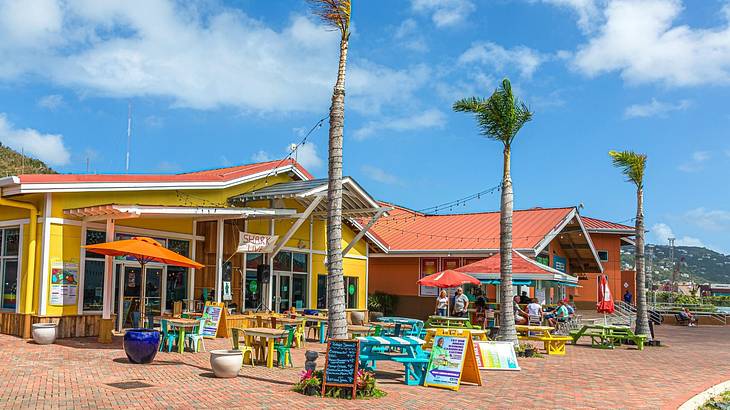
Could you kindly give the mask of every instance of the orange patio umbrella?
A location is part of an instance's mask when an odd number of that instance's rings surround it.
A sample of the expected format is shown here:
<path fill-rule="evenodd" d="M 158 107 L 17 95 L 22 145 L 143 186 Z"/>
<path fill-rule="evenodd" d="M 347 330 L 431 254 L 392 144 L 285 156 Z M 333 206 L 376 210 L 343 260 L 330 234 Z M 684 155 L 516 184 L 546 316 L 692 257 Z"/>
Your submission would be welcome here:
<path fill-rule="evenodd" d="M 135 258 L 141 264 L 141 282 L 142 284 L 140 292 L 140 316 L 144 324 L 145 316 L 145 305 L 146 275 L 145 264 L 152 262 L 157 262 L 177 266 L 192 268 L 203 268 L 203 265 L 170 250 L 164 247 L 158 242 L 151 238 L 147 237 L 133 237 L 132 239 L 122 240 L 91 245 L 84 246 L 84 248 L 91 250 L 96 253 L 111 256 L 122 256 Z"/>

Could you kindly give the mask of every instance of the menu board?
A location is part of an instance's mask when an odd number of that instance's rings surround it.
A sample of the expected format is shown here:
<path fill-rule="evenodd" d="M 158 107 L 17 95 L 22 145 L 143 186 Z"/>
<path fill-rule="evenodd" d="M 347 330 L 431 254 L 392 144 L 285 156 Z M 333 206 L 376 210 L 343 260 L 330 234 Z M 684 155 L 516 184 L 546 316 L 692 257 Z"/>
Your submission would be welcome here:
<path fill-rule="evenodd" d="M 328 342 L 322 387 L 322 395 L 324 396 L 326 386 L 352 387 L 352 399 L 356 398 L 356 390 L 357 376 L 359 361 L 359 351 L 360 349 L 358 340 L 331 340 Z"/>
<path fill-rule="evenodd" d="M 474 349 L 478 368 L 490 370 L 520 370 L 512 342 L 484 341 L 474 341 Z"/>
<path fill-rule="evenodd" d="M 218 328 L 223 314 L 224 304 L 222 303 L 210 302 L 206 302 L 203 312 L 202 318 L 206 319 L 205 320 L 205 325 L 203 331 L 203 336 L 207 338 L 215 338 L 218 331 Z"/>

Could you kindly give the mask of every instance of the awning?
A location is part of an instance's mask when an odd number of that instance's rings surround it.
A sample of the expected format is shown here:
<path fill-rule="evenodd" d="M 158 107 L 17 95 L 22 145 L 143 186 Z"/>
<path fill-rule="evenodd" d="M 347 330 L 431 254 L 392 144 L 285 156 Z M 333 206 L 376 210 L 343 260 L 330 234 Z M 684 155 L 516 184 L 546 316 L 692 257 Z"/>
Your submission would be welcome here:
<path fill-rule="evenodd" d="M 290 217 L 298 212 L 294 209 L 239 208 L 207 207 L 173 206 L 135 205 L 108 204 L 103 205 L 69 209 L 64 210 L 65 215 L 76 217 L 88 221 L 101 220 L 109 218 L 116 219 L 147 217 L 161 218 L 190 217 L 203 219 L 219 217 L 236 218 L 259 218 Z"/>
<path fill-rule="evenodd" d="M 534 281 L 528 280 L 512 280 L 513 286 L 532 286 L 533 282 Z"/>
<path fill-rule="evenodd" d="M 482 279 L 480 282 L 483 284 L 494 285 L 498 285 L 502 282 L 498 279 Z"/>

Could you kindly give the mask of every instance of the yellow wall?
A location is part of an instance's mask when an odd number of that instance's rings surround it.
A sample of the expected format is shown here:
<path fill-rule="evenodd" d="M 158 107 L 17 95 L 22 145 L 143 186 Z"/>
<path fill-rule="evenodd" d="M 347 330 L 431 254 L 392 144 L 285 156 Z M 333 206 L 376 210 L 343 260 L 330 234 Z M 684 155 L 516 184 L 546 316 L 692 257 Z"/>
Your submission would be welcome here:
<path fill-rule="evenodd" d="M 77 226 L 51 224 L 50 234 L 51 232 L 49 260 L 49 268 L 52 269 L 55 263 L 69 263 L 78 265 L 80 261 L 81 228 Z M 77 304 L 65 306 L 55 306 L 51 305 L 50 292 L 52 285 L 50 278 L 51 272 L 48 272 L 49 277 L 48 284 L 48 289 L 46 293 L 46 314 L 50 316 L 73 315 L 77 314 Z M 79 297 L 82 289 L 78 289 Z M 78 277 L 83 273 L 79 271 Z"/>

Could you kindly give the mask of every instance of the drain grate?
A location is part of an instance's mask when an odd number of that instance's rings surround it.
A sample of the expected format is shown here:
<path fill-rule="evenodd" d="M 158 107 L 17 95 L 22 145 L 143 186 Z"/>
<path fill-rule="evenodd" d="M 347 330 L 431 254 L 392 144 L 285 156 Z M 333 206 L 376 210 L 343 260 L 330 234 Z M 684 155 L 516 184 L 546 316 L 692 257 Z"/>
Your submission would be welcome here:
<path fill-rule="evenodd" d="M 127 382 L 108 383 L 107 385 L 113 387 L 124 390 L 134 389 L 145 388 L 153 387 L 153 385 L 146 383 L 138 381 L 129 381 Z"/>

